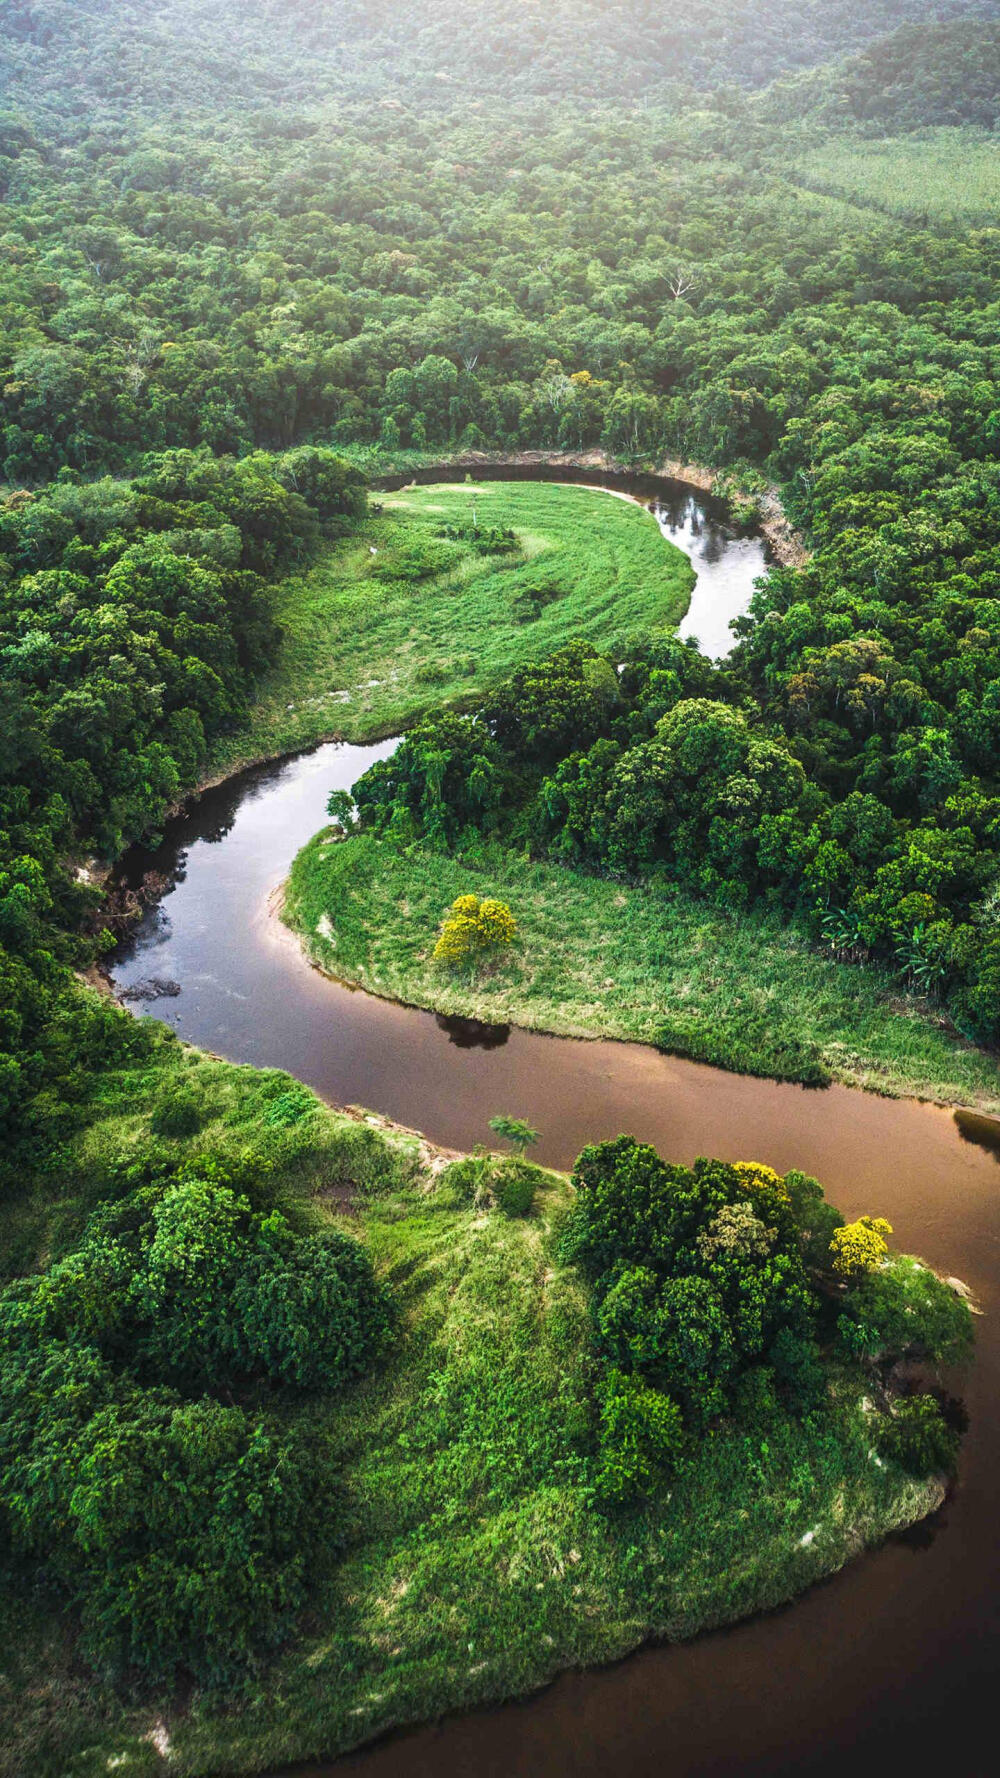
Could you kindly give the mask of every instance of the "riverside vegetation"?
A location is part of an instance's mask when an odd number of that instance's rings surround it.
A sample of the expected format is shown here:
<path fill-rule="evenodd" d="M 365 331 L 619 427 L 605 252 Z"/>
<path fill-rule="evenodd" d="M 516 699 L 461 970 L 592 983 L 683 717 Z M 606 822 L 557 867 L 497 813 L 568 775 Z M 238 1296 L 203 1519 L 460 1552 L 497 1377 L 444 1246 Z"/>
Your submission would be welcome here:
<path fill-rule="evenodd" d="M 4 1248 L 23 1275 L 0 1292 L 4 1409 L 0 1442 L 16 1557 L 6 1593 L 4 1770 L 95 1773 L 124 1758 L 138 1772 L 159 1768 L 151 1721 L 179 1771 L 255 1771 L 292 1757 L 346 1748 L 392 1724 L 528 1690 L 567 1665 L 615 1658 L 652 1634 L 676 1639 L 781 1601 L 937 1503 L 958 1435 L 931 1395 L 900 1396 L 892 1381 L 898 1356 L 948 1362 L 968 1350 L 970 1313 L 954 1292 L 912 1261 L 867 1250 L 844 1283 L 840 1218 L 812 1181 L 751 1166 L 671 1167 L 626 1138 L 585 1151 L 571 1184 L 515 1156 L 436 1157 L 417 1139 L 330 1111 L 288 1076 L 232 1067 L 185 1051 L 172 1035 L 138 1026 L 132 1062 L 95 1073 L 88 1119 L 31 1199 L 3 1206 Z M 168 1682 L 183 1673 L 200 1681 L 193 1695 Z M 70 1600 L 83 1611 L 84 1643 L 78 1644 Z"/>
<path fill-rule="evenodd" d="M 12 1773 L 159 1769 L 164 1734 L 189 1772 L 232 1771 L 361 1739 L 386 1723 L 527 1688 L 570 1661 L 613 1656 L 652 1631 L 677 1636 L 783 1598 L 937 1499 L 956 1441 L 931 1398 L 894 1403 L 888 1366 L 917 1323 L 930 1360 L 965 1342 L 964 1314 L 925 1271 L 894 1261 L 845 1284 L 799 1220 L 816 1197 L 712 1167 L 691 1175 L 621 1149 L 582 1161 L 576 1186 L 539 1176 L 525 1216 L 485 1155 L 439 1173 L 416 1144 L 322 1109 L 296 1083 L 196 1057 L 80 986 L 78 976 L 112 941 L 98 872 L 213 770 L 260 750 L 347 729 L 346 689 L 365 733 L 421 720 L 392 765 L 358 793 L 368 844 L 427 847 L 445 886 L 451 858 L 535 852 L 588 921 L 581 882 L 642 908 L 668 878 L 695 918 L 740 932 L 718 967 L 825 946 L 844 985 L 892 978 L 981 1045 L 995 1044 L 1000 1013 L 996 230 L 967 226 L 944 148 L 927 227 L 896 180 L 883 213 L 808 189 L 814 154 L 925 128 L 994 127 L 998 38 L 991 4 L 744 4 L 723 32 L 714 0 L 650 25 L 638 0 L 606 5 L 526 5 L 509 31 L 481 4 L 278 9 L 267 0 L 8 0 L 0 40 L 0 446 L 0 1268 L 3 1286 L 0 1505 L 6 1623 L 3 1759 Z M 640 513 L 608 510 L 584 542 L 582 493 L 533 492 L 537 525 L 495 508 L 482 537 L 453 489 L 434 516 L 426 493 L 368 508 L 363 469 L 427 450 L 590 448 L 641 464 L 669 455 L 727 469 L 748 493 L 776 480 L 813 559 L 769 574 L 723 670 L 668 638 L 691 580 Z M 663 1243 L 637 1256 L 624 1222 L 589 1247 L 577 1212 L 606 1188 L 648 1191 Z M 986 1078 L 909 1019 L 885 1049 L 902 1085 L 926 1067 L 954 1096 Z M 791 1016 L 772 1043 L 760 1011 L 746 1065 L 836 1067 L 835 1037 Z M 737 1057 L 716 983 L 696 1022 L 667 1041 Z M 696 1306 L 688 1350 L 704 1355 L 707 1425 L 670 1333 L 682 1299 Z M 792 1281 L 796 1315 L 768 1320 L 771 1285 Z M 589 550 L 622 580 L 611 615 Z M 386 623 L 358 628 L 361 577 Z"/>
<path fill-rule="evenodd" d="M 713 666 L 690 646 L 665 637 L 618 641 L 610 656 L 579 640 L 498 685 L 472 714 L 435 717 L 416 725 L 394 753 L 330 803 L 342 837 L 319 836 L 294 865 L 284 915 L 330 972 L 435 1009 L 511 1019 L 559 1031 L 636 1037 L 725 1066 L 818 1084 L 837 1076 L 866 1086 L 997 1105 L 996 1064 L 933 1019 L 933 1003 L 951 993 L 973 1036 L 992 1036 L 998 1014 L 976 932 L 988 932 L 992 905 L 966 902 L 970 967 L 984 985 L 969 997 L 934 948 L 950 923 L 941 915 L 949 861 L 963 857 L 967 883 L 993 871 L 988 839 L 977 859 L 971 831 L 953 842 L 931 821 L 893 820 L 890 804 L 856 789 L 836 799 L 805 773 L 795 744 L 748 721 L 743 658 Z M 446 973 L 427 942 L 447 893 L 493 893 L 525 896 L 523 943 L 503 971 Z M 760 918 L 766 907 L 797 916 L 791 928 Z M 828 956 L 803 956 L 809 939 Z M 626 1003 L 609 989 L 631 985 Z"/>
<path fill-rule="evenodd" d="M 626 884 L 533 859 L 497 844 L 448 852 L 367 832 L 344 840 L 323 831 L 297 856 L 286 888 L 283 915 L 322 970 L 378 994 L 441 1012 L 569 1035 L 641 1041 L 731 1070 L 820 1084 L 831 1078 L 892 1095 L 911 1094 L 998 1111 L 1000 1091 L 994 1057 L 955 1039 L 888 972 L 846 964 L 818 951 L 806 931 L 773 915 L 727 914 L 665 885 Z M 447 968 L 433 958 L 438 924 L 453 899 L 470 892 L 503 899 L 517 920 L 518 936 L 508 953 L 475 970 Z"/>

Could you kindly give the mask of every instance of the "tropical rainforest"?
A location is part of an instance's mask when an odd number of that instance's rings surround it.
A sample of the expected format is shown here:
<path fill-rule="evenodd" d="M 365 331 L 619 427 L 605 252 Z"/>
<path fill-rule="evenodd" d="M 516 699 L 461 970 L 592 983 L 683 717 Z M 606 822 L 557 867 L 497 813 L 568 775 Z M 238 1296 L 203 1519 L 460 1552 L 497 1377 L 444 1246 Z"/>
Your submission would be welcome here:
<path fill-rule="evenodd" d="M 290 619 L 303 600 L 360 677 L 372 651 L 420 641 L 409 697 L 370 733 L 409 732 L 333 811 L 349 847 L 383 845 L 450 883 L 455 856 L 509 860 L 776 926 L 890 991 L 992 1070 L 1000 1034 L 1000 210 L 996 149 L 1000 6 L 987 0 L 741 0 L 384 4 L 377 0 L 0 0 L 0 1543 L 7 1666 L 0 1768 L 14 1774 L 163 1769 L 148 1727 L 182 1698 L 172 1770 L 234 1773 L 346 1747 L 392 1724 L 527 1690 L 557 1670 L 774 1605 L 935 1503 L 956 1461 L 961 1417 L 900 1383 L 902 1363 L 944 1364 L 968 1353 L 969 1309 L 930 1269 L 892 1252 L 876 1215 L 846 1225 L 813 1179 L 709 1159 L 685 1168 L 616 1132 L 582 1153 L 571 1183 L 515 1155 L 435 1156 L 415 1137 L 325 1106 L 290 1077 L 201 1056 L 93 987 L 121 932 L 111 867 L 220 769 L 287 744 L 260 713 L 270 674 L 334 692 Z M 461 510 L 403 515 L 371 485 L 433 465 L 526 454 L 589 454 L 620 468 L 704 465 L 745 527 L 778 502 L 798 547 L 764 576 L 722 662 L 673 635 L 691 575 L 674 561 L 667 584 L 615 520 L 591 552 L 575 532 L 563 579 L 534 575 L 512 508 L 470 528 Z M 819 1082 L 829 1076 L 797 1033 L 754 1050 L 756 1070 Z M 452 572 L 468 603 L 450 630 L 417 611 L 424 583 Z M 508 628 L 479 641 L 491 575 L 520 574 Z M 670 1006 L 662 1005 L 660 1046 L 730 1062 Z M 559 1588 L 534 1579 L 542 1531 L 559 1556 Z M 383 550 L 357 601 L 342 564 Z M 390 595 L 414 611 L 381 626 L 367 615 Z M 307 738 L 343 733 L 331 703 Z"/>

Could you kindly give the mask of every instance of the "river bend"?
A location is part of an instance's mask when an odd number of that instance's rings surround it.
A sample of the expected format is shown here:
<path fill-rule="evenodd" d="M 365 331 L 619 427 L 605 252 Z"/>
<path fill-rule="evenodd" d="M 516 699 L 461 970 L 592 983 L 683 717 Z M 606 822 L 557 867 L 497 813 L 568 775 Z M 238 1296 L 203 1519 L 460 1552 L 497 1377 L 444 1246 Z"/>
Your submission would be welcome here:
<path fill-rule="evenodd" d="M 335 1767 L 374 1778 L 585 1778 L 789 1773 L 936 1774 L 946 1766 L 966 1778 L 993 1770 L 994 1693 L 1000 1665 L 1000 1555 L 995 1502 L 1000 1463 L 1000 1123 L 911 1101 L 889 1101 L 837 1086 L 820 1091 L 734 1076 L 635 1046 L 554 1038 L 507 1028 L 487 1029 L 406 1008 L 334 984 L 310 967 L 273 912 L 274 895 L 299 847 L 324 823 L 326 798 L 392 749 L 392 741 L 365 748 L 329 744 L 297 758 L 252 770 L 207 793 L 170 825 L 161 848 L 126 859 L 126 878 L 155 866 L 170 882 L 112 968 L 117 991 L 141 995 L 150 978 L 174 984 L 170 995 L 141 1003 L 193 1043 L 237 1061 L 286 1068 L 334 1102 L 364 1103 L 455 1148 L 484 1140 L 488 1117 L 504 1107 L 543 1131 L 539 1159 L 567 1168 L 584 1142 L 630 1131 L 679 1162 L 707 1153 L 814 1172 L 849 1218 L 866 1210 L 890 1217 L 898 1244 L 969 1283 L 985 1311 L 966 1399 L 972 1417 L 957 1488 L 935 1521 L 891 1542 L 785 1610 L 679 1648 L 649 1650 L 610 1670 L 564 1677 L 536 1699 L 400 1735 Z M 744 607 L 763 562 L 761 544 L 741 545 L 680 489 L 660 510 L 661 527 L 693 555 L 703 596 L 713 584 L 728 615 Z M 725 636 L 708 606 L 693 604 L 687 623 L 709 652 L 724 652 Z"/>

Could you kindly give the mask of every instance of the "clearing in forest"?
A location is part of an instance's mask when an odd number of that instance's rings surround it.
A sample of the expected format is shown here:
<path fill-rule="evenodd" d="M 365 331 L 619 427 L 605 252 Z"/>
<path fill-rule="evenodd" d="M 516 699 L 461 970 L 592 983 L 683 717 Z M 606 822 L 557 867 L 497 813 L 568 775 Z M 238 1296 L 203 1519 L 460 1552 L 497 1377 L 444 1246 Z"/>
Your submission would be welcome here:
<path fill-rule="evenodd" d="M 804 186 L 914 222 L 948 222 L 968 226 L 992 226 L 1000 216 L 1000 149 L 994 137 L 967 129 L 939 128 L 910 136 L 873 141 L 836 138 L 798 160 L 793 177 Z"/>
<path fill-rule="evenodd" d="M 652 515 L 640 506 L 580 485 L 461 482 L 373 496 L 374 510 L 361 530 L 337 544 L 307 570 L 285 581 L 277 590 L 275 612 L 284 634 L 278 662 L 262 684 L 249 728 L 226 738 L 217 762 L 220 767 L 302 746 L 332 733 L 356 742 L 396 733 L 426 713 L 476 701 L 486 685 L 579 635 L 606 649 L 636 632 L 677 624 L 687 608 L 695 576 L 687 558 L 663 537 Z"/>

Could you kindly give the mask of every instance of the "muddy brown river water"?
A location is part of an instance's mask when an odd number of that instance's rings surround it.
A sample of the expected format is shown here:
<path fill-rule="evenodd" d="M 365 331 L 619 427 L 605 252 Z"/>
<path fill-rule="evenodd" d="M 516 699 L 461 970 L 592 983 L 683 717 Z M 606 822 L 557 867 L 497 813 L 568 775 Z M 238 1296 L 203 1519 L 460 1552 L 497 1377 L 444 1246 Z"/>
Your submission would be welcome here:
<path fill-rule="evenodd" d="M 127 876 L 154 865 L 171 883 L 112 970 L 117 988 L 128 993 L 155 976 L 180 991 L 142 1004 L 190 1041 L 236 1060 L 288 1069 L 333 1101 L 364 1103 L 449 1145 L 466 1147 L 485 1138 L 488 1118 L 500 1107 L 524 1116 L 543 1132 L 539 1159 L 567 1168 L 584 1142 L 629 1130 L 680 1162 L 705 1153 L 812 1171 L 849 1217 L 867 1210 L 890 1217 L 897 1244 L 966 1281 L 981 1303 L 976 1362 L 963 1388 L 971 1419 L 956 1489 L 936 1519 L 865 1557 L 785 1610 L 680 1647 L 648 1650 L 609 1670 L 564 1677 L 536 1698 L 397 1736 L 321 1771 L 375 1778 L 580 1778 L 809 1773 L 950 1773 L 967 1778 L 995 1772 L 994 1705 L 1000 1678 L 1000 1542 L 997 1535 L 997 1486 L 1000 1475 L 1000 1124 L 979 1116 L 832 1087 L 820 1091 L 733 1076 L 634 1046 L 570 1040 L 446 1020 L 337 986 L 309 967 L 268 906 L 296 851 L 324 821 L 326 799 L 394 745 L 333 746 L 243 775 L 208 793 L 171 825 L 161 849 L 127 859 Z M 676 523 L 713 524 L 723 562 L 727 537 L 678 490 Z M 744 567 L 744 600 L 761 563 L 758 555 Z"/>

